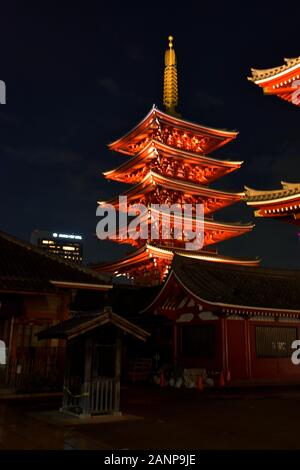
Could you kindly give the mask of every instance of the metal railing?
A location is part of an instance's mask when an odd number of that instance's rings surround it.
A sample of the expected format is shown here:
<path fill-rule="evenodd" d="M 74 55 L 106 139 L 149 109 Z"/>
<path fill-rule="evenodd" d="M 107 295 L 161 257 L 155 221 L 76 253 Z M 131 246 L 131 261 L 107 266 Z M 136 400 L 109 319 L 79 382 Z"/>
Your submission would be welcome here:
<path fill-rule="evenodd" d="M 81 414 L 85 415 L 108 414 L 119 410 L 115 410 L 114 396 L 115 390 L 115 381 L 113 378 L 101 377 L 94 378 L 91 382 L 80 383 L 79 377 L 71 377 L 65 382 L 64 389 L 64 394 L 62 411 L 69 412 L 80 415 Z"/>

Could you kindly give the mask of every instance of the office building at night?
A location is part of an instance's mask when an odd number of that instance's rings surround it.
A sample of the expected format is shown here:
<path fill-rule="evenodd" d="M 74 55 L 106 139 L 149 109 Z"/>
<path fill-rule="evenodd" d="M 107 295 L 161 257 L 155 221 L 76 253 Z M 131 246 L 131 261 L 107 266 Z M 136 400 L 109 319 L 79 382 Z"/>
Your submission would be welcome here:
<path fill-rule="evenodd" d="M 81 264 L 83 260 L 83 237 L 80 235 L 62 233 L 37 230 L 34 230 L 31 235 L 31 243 L 37 246 L 50 253 L 60 256 L 66 260 Z"/>

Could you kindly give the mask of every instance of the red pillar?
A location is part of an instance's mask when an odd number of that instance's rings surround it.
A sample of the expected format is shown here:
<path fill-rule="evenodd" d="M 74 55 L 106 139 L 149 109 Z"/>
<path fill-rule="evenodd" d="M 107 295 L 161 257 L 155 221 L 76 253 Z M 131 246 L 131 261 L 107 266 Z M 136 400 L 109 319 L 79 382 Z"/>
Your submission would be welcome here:
<path fill-rule="evenodd" d="M 228 357 L 228 344 L 227 323 L 227 318 L 223 315 L 220 320 L 221 322 L 222 342 L 222 370 L 226 379 L 229 370 Z"/>
<path fill-rule="evenodd" d="M 244 322 L 245 332 L 245 349 L 246 365 L 246 369 L 248 379 L 252 378 L 252 365 L 251 350 L 251 346 L 250 329 L 249 318 L 246 318 Z"/>

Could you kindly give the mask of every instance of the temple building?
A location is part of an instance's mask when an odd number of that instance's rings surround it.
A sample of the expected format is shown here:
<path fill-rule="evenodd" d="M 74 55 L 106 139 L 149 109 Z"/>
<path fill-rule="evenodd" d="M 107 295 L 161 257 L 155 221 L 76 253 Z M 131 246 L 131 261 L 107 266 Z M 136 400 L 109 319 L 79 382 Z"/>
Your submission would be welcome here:
<path fill-rule="evenodd" d="M 273 218 L 295 224 L 300 226 L 300 183 L 292 183 L 282 182 L 282 189 L 274 190 L 258 190 L 245 187 L 247 201 L 247 205 L 253 208 L 256 217 Z"/>
<path fill-rule="evenodd" d="M 300 382 L 300 368 L 291 361 L 295 342 L 300 336 L 300 318 L 299 271 L 261 268 L 257 259 L 239 259 L 218 254 L 216 246 L 219 242 L 252 231 L 253 224 L 221 222 L 213 217 L 217 211 L 244 200 L 264 216 L 282 216 L 291 222 L 299 208 L 299 186 L 283 182 L 283 189 L 279 191 L 257 191 L 246 188 L 244 192 L 228 192 L 210 187 L 211 183 L 240 168 L 242 161 L 222 160 L 210 154 L 236 138 L 238 132 L 214 129 L 184 120 L 177 112 L 178 94 L 176 59 L 172 37 L 165 55 L 164 92 L 165 112 L 155 106 L 135 128 L 108 147 L 124 155 L 124 164 L 103 174 L 107 179 L 132 185 L 122 194 L 128 198 L 125 203 L 117 197 L 99 203 L 104 208 L 108 205 L 119 213 L 126 212 L 132 205 L 141 204 L 147 208 L 145 218 L 148 238 L 142 240 L 125 232 L 122 224 L 117 225 L 116 242 L 130 244 L 136 249 L 123 259 L 93 267 L 97 271 L 126 276 L 134 281 L 134 285 L 113 286 L 109 291 L 106 285 L 108 306 L 95 312 L 85 312 L 54 325 L 39 334 L 40 341 L 66 340 L 73 357 L 66 369 L 70 368 L 68 383 L 71 392 L 64 403 L 65 410 L 73 406 L 71 398 L 76 396 L 82 397 L 88 392 L 84 385 L 92 375 L 97 391 L 104 376 L 111 375 L 105 386 L 112 398 L 123 380 L 154 379 L 153 374 L 159 374 L 159 382 L 176 387 L 174 378 L 180 376 L 183 385 L 187 377 L 204 378 L 206 386 L 217 385 L 266 382 Z M 167 239 L 163 236 L 163 219 L 158 219 L 158 239 L 152 239 L 149 223 L 158 206 L 172 207 L 175 203 L 181 207 L 186 203 L 194 206 L 200 202 L 204 209 L 204 246 L 197 251 L 186 249 L 185 227 L 182 231 L 182 237 Z M 72 363 L 85 344 L 83 372 L 78 392 L 72 383 Z M 104 345 L 115 352 L 115 369 L 104 370 L 98 359 L 98 353 Z M 102 402 L 95 409 L 94 403 L 84 400 L 79 413 L 103 412 Z M 117 400 L 110 400 L 110 405 L 104 407 L 104 412 L 118 410 L 120 396 L 117 392 Z M 177 214 L 173 213 L 170 217 L 172 224 L 171 229 L 175 229 Z M 191 216 L 192 226 L 196 215 L 194 211 Z M 87 394 L 93 396 L 93 386 Z M 121 355 L 123 360 L 121 371 L 120 362 Z"/>
<path fill-rule="evenodd" d="M 264 268 L 259 266 L 247 267 L 235 264 L 215 263 L 175 255 L 172 264 L 168 278 L 154 299 L 142 313 L 166 317 L 171 323 L 170 334 L 165 333 L 166 338 L 172 338 L 171 345 L 174 363 L 188 369 L 203 368 L 213 378 L 217 372 L 223 372 L 226 381 L 232 383 L 287 382 L 300 380 L 300 368 L 292 362 L 291 357 L 293 352 L 292 343 L 300 337 L 300 295 L 299 291 L 300 271 Z"/>
<path fill-rule="evenodd" d="M 120 227 L 115 241 L 134 245 L 136 251 L 122 259 L 112 263 L 100 264 L 94 268 L 98 271 L 110 272 L 119 275 L 125 275 L 139 284 L 150 285 L 161 283 L 168 274 L 174 254 L 178 254 L 196 259 L 243 265 L 256 265 L 260 262 L 256 259 L 239 259 L 221 255 L 216 248 L 216 244 L 230 238 L 242 235 L 252 230 L 254 225 L 250 223 L 221 222 L 214 218 L 215 212 L 245 199 L 245 192 L 231 192 L 213 189 L 209 185 L 214 181 L 240 168 L 242 161 L 223 160 L 210 154 L 235 139 L 238 132 L 212 128 L 184 120 L 178 113 L 176 109 L 178 102 L 178 91 L 176 57 L 173 45 L 173 38 L 169 36 L 169 47 L 165 53 L 164 98 L 165 111 L 161 111 L 154 105 L 148 114 L 128 133 L 109 145 L 110 150 L 125 154 L 126 160 L 118 167 L 104 173 L 105 178 L 134 185 L 122 195 L 127 197 L 127 205 L 120 207 L 118 197 L 98 204 L 109 204 L 119 211 L 125 211 L 134 204 L 142 204 L 147 207 L 148 238 L 143 240 L 124 235 L 124 230 Z M 175 204 L 182 208 L 184 204 L 190 204 L 194 207 L 198 204 L 203 204 L 204 210 L 203 230 L 204 234 L 203 245 L 198 251 L 186 248 L 186 232 L 182 228 L 182 236 L 165 239 L 162 234 L 164 229 L 162 219 L 152 206 L 154 204 L 170 207 Z M 150 225 L 153 217 L 157 216 L 159 236 L 155 241 L 151 236 Z M 172 235 L 178 221 L 174 213 L 170 216 Z M 195 227 L 195 212 L 190 218 L 191 227 Z"/>
<path fill-rule="evenodd" d="M 295 224 L 299 226 L 300 214 L 300 182 L 295 183 L 281 182 L 282 188 L 273 190 L 259 190 L 245 187 L 246 199 L 247 205 L 253 208 L 256 217 L 273 218 Z M 264 93 L 270 95 L 276 95 L 285 100 L 297 106 L 300 104 L 300 56 L 292 59 L 285 59 L 285 64 L 281 66 L 263 70 L 251 69 L 252 76 L 247 79 L 263 88 Z"/>
<path fill-rule="evenodd" d="M 287 101 L 299 106 L 300 102 L 300 56 L 298 57 L 289 59 L 285 58 L 285 64 L 280 66 L 267 69 L 257 69 L 251 68 L 252 75 L 248 79 L 263 89 L 264 94 L 271 95 L 275 95 Z"/>

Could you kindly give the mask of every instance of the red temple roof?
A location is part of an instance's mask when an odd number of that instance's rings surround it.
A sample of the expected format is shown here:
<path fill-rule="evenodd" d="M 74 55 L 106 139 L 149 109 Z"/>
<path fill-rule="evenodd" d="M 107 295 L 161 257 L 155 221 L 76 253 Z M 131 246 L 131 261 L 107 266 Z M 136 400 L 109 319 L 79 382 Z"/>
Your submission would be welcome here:
<path fill-rule="evenodd" d="M 200 153 L 209 153 L 226 144 L 237 137 L 238 132 L 212 128 L 194 123 L 166 113 L 153 106 L 149 113 L 130 131 L 122 137 L 109 145 L 110 150 L 113 150 L 130 155 L 136 154 L 141 148 L 148 144 L 156 130 L 162 125 L 182 131 L 186 134 L 190 134 L 190 136 L 198 139 L 199 141 L 205 139 L 204 152 Z"/>
<path fill-rule="evenodd" d="M 204 219 L 202 228 L 200 221 L 200 226 L 204 233 L 204 241 L 203 239 L 204 246 L 213 245 L 220 242 L 246 233 L 250 231 L 254 228 L 254 224 L 250 223 L 246 223 L 217 221 L 212 219 Z M 128 234 L 127 226 L 123 227 L 120 227 L 114 239 L 120 243 L 126 244 L 130 244 L 137 247 L 145 243 L 145 239 L 135 238 L 131 238 Z M 185 244 L 189 240 L 183 239 L 161 239 L 159 243 L 163 246 L 175 247 L 184 249 Z M 145 220 L 149 225 L 150 230 L 151 218 L 149 218 L 149 211 L 155 215 L 159 216 L 160 214 L 156 209 L 150 208 L 144 216 L 141 216 L 140 221 Z M 177 215 L 170 215 L 170 222 L 171 228 L 175 226 L 174 222 L 178 221 L 182 222 L 182 218 Z M 187 220 L 191 222 L 191 226 L 195 230 L 197 229 L 194 218 L 185 217 L 183 226 Z M 160 224 L 162 227 L 162 221 L 160 218 Z M 178 228 L 178 222 L 176 225 Z"/>
<path fill-rule="evenodd" d="M 149 310 L 172 315 L 179 315 L 180 306 L 185 305 L 183 298 L 179 295 L 179 291 L 184 292 L 190 298 L 194 299 L 195 313 L 199 311 L 198 305 L 213 311 L 246 316 L 262 316 L 271 314 L 277 317 L 284 316 L 294 318 L 300 316 L 300 295 L 298 287 L 300 278 L 300 271 L 264 268 L 224 263 L 213 263 L 203 260 L 189 259 L 185 257 L 176 255 L 173 260 L 167 280 L 157 296 L 143 312 L 149 311 Z"/>
<path fill-rule="evenodd" d="M 131 203 L 135 201 L 140 202 L 141 197 L 151 191 L 155 190 L 159 186 L 163 188 L 178 192 L 183 192 L 185 197 L 188 195 L 193 196 L 201 196 L 204 206 L 204 210 L 206 214 L 213 212 L 218 209 L 225 207 L 243 199 L 245 195 L 245 192 L 237 193 L 221 191 L 190 182 L 169 177 L 150 171 L 141 182 L 131 188 L 122 194 L 123 196 L 127 196 L 129 202 Z M 119 196 L 105 202 L 106 203 L 114 205 L 118 208 L 119 200 Z M 207 204 L 204 203 L 208 200 Z M 100 205 L 103 202 L 99 202 Z"/>
<path fill-rule="evenodd" d="M 130 183 L 135 183 L 141 180 L 148 168 L 147 163 L 157 159 L 165 157 L 174 160 L 181 161 L 185 165 L 195 165 L 202 170 L 203 175 L 199 175 L 199 182 L 206 183 L 213 181 L 241 167 L 242 161 L 221 160 L 196 153 L 172 147 L 166 144 L 153 139 L 139 152 L 130 159 L 126 161 L 118 167 L 109 171 L 102 173 L 107 179 Z"/>
<path fill-rule="evenodd" d="M 150 271 L 153 270 L 154 265 L 159 265 L 164 267 L 163 275 L 160 281 L 162 281 L 169 271 L 174 255 L 179 255 L 185 258 L 196 260 L 208 261 L 212 263 L 236 264 L 244 266 L 257 266 L 260 261 L 258 258 L 254 259 L 246 258 L 235 258 L 219 254 L 206 251 L 187 251 L 182 249 L 159 246 L 157 246 L 147 243 L 146 245 L 123 258 L 114 262 L 104 263 L 94 266 L 92 268 L 99 272 L 107 272 L 117 274 L 128 273 L 128 275 L 136 270 L 141 269 L 150 274 Z"/>
<path fill-rule="evenodd" d="M 256 190 L 251 188 L 245 187 L 246 203 L 255 209 L 255 216 L 260 217 L 279 217 L 287 220 L 287 221 L 299 224 L 300 222 L 300 183 L 293 183 L 281 182 L 282 186 L 282 189 L 272 190 Z"/>
<path fill-rule="evenodd" d="M 300 102 L 298 95 L 299 83 L 295 82 L 300 79 L 300 55 L 299 57 L 284 59 L 286 63 L 280 66 L 267 69 L 251 69 L 252 76 L 247 78 L 251 81 L 263 88 L 264 93 L 267 94 L 276 95 L 283 99 L 299 106 Z M 295 93 L 297 93 L 297 97 L 295 97 Z"/>
<path fill-rule="evenodd" d="M 248 77 L 249 80 L 254 82 L 258 84 L 268 82 L 282 77 L 289 73 L 297 71 L 300 69 L 300 56 L 295 58 L 284 58 L 285 64 L 276 67 L 265 69 L 259 69 L 251 68 L 252 77 Z"/>

